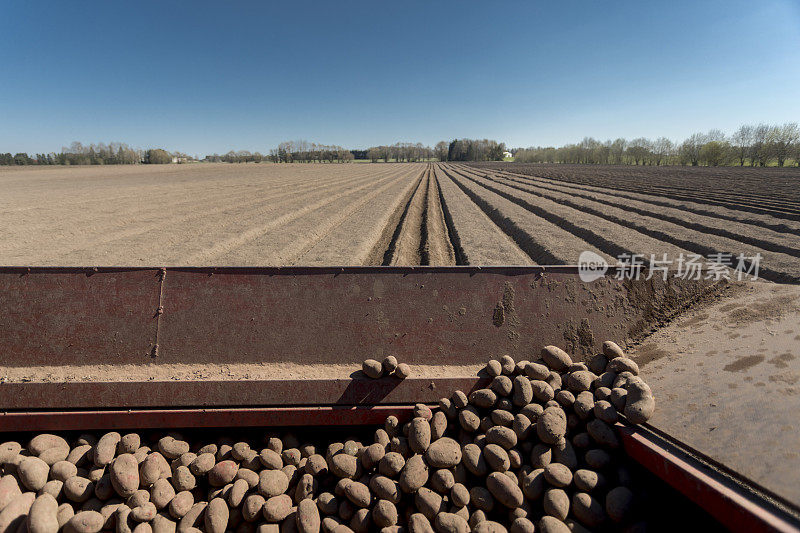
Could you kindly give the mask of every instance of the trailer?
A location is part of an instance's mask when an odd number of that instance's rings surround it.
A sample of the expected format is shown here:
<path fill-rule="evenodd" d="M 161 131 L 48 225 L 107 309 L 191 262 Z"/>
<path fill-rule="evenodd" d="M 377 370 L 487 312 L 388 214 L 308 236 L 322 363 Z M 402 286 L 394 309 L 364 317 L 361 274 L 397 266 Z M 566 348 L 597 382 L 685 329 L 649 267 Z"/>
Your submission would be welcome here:
<path fill-rule="evenodd" d="M 742 287 L 723 281 L 670 278 L 631 279 L 612 268 L 602 279 L 583 283 L 575 267 L 529 267 L 56 268 L 4 267 L 0 274 L 0 432 L 23 437 L 34 432 L 176 428 L 191 430 L 304 427 L 367 427 L 382 423 L 390 415 L 409 421 L 415 403 L 434 406 L 440 398 L 485 387 L 490 380 L 482 370 L 488 358 L 504 355 L 533 361 L 542 345 L 558 344 L 578 358 L 599 352 L 603 340 L 614 339 L 642 348 L 642 339 L 686 316 L 686 310 Z M 704 526 L 740 531 L 799 531 L 800 511 L 797 504 L 654 425 L 633 426 L 622 419 L 616 427 L 626 453 L 639 467 L 668 505 L 650 509 L 654 524 L 677 524 L 673 504 Z M 368 379 L 359 371 L 361 360 L 392 355 L 412 366 L 414 374 L 407 379 Z"/>

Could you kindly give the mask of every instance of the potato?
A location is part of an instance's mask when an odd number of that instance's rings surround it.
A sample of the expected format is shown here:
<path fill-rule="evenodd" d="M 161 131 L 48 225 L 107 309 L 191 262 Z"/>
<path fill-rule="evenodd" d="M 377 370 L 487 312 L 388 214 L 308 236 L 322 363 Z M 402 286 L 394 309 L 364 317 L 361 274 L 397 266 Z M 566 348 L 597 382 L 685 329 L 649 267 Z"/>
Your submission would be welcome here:
<path fill-rule="evenodd" d="M 458 415 L 459 423 L 464 430 L 470 432 L 475 432 L 480 426 L 481 418 L 475 407 L 469 406 L 459 411 Z"/>
<path fill-rule="evenodd" d="M 359 462 L 357 458 L 351 455 L 344 453 L 340 453 L 332 456 L 329 466 L 331 473 L 340 478 L 354 478 L 357 472 L 358 472 Z"/>
<path fill-rule="evenodd" d="M 594 441 L 605 447 L 615 449 L 619 447 L 619 440 L 611 426 L 599 419 L 595 419 L 586 424 L 587 431 Z"/>
<path fill-rule="evenodd" d="M 567 466 L 560 463 L 552 463 L 544 467 L 544 474 L 545 480 L 553 486 L 559 488 L 564 488 L 570 485 L 572 481 L 573 475 L 569 468 Z"/>
<path fill-rule="evenodd" d="M 546 402 L 553 399 L 556 396 L 553 388 L 547 381 L 539 380 L 530 381 L 530 385 L 533 397 L 542 402 Z"/>
<path fill-rule="evenodd" d="M 230 511 L 227 503 L 222 498 L 216 498 L 211 500 L 205 510 L 204 517 L 205 533 L 225 533 L 230 516 Z"/>
<path fill-rule="evenodd" d="M 70 447 L 67 441 L 61 437 L 56 435 L 43 433 L 36 436 L 29 442 L 27 449 L 30 453 L 36 456 L 41 456 L 46 451 L 53 448 L 64 450 L 65 456 L 70 452 Z"/>
<path fill-rule="evenodd" d="M 0 478 L 0 512 L 13 500 L 20 495 L 23 495 L 16 478 L 11 475 L 6 475 L 1 477 Z"/>
<path fill-rule="evenodd" d="M 78 503 L 82 503 L 88 500 L 94 493 L 94 484 L 88 479 L 78 476 L 74 476 L 64 481 L 63 494 L 69 500 Z"/>
<path fill-rule="evenodd" d="M 238 469 L 238 464 L 231 460 L 224 460 L 217 463 L 208 473 L 208 483 L 215 487 L 221 487 L 233 481 Z"/>
<path fill-rule="evenodd" d="M 13 441 L 8 441 L 0 444 L 0 467 L 8 463 L 12 460 L 19 454 L 23 447 L 17 442 Z"/>
<path fill-rule="evenodd" d="M 482 449 L 476 444 L 471 443 L 465 445 L 462 449 L 463 464 L 469 472 L 480 477 L 485 476 L 488 472 L 488 466 L 484 458 Z"/>
<path fill-rule="evenodd" d="M 310 499 L 305 499 L 298 503 L 295 519 L 298 533 L 318 533 L 321 525 L 319 511 L 314 501 Z"/>
<path fill-rule="evenodd" d="M 351 530 L 356 533 L 368 533 L 371 519 L 371 511 L 368 509 L 357 509 L 351 518 L 349 525 Z"/>
<path fill-rule="evenodd" d="M 543 412 L 536 424 L 537 435 L 542 442 L 549 444 L 556 444 L 566 435 L 566 415 L 561 407 L 548 407 Z"/>
<path fill-rule="evenodd" d="M 328 475 L 328 466 L 324 457 L 319 454 L 313 454 L 309 456 L 305 466 L 305 472 L 315 477 Z"/>
<path fill-rule="evenodd" d="M 409 493 L 414 492 L 424 485 L 428 480 L 428 466 L 421 455 L 414 455 L 407 460 L 398 480 L 401 491 Z"/>
<path fill-rule="evenodd" d="M 430 423 L 425 419 L 421 417 L 414 417 L 410 423 L 408 439 L 409 446 L 414 453 L 422 454 L 427 450 L 431 442 L 431 430 Z"/>
<path fill-rule="evenodd" d="M 268 499 L 272 497 L 277 496 L 285 492 L 289 487 L 289 479 L 285 473 L 281 470 L 264 470 L 259 473 L 258 493 Z"/>
<path fill-rule="evenodd" d="M 402 495 L 401 490 L 397 482 L 387 477 L 378 475 L 371 478 L 369 484 L 370 489 L 378 499 L 386 500 L 396 504 L 400 502 Z"/>
<path fill-rule="evenodd" d="M 531 402 L 534 393 L 532 387 L 531 382 L 526 376 L 517 376 L 513 379 L 512 386 L 512 404 L 518 407 L 521 407 Z"/>
<path fill-rule="evenodd" d="M 444 533 L 470 533 L 470 528 L 468 522 L 462 517 L 456 514 L 452 513 L 441 512 L 435 516 L 434 525 L 437 532 Z"/>
<path fill-rule="evenodd" d="M 172 483 L 176 491 L 180 492 L 187 490 L 192 491 L 197 485 L 197 480 L 191 473 L 188 467 L 184 466 L 180 466 L 175 469 L 172 478 Z M 233 479 L 229 479 L 225 484 L 229 483 Z"/>
<path fill-rule="evenodd" d="M 312 498 L 318 487 L 318 484 L 314 478 L 314 477 L 309 474 L 303 474 L 295 487 L 294 496 L 294 502 L 298 503 L 304 499 L 308 498 Z"/>
<path fill-rule="evenodd" d="M 537 524 L 537 531 L 544 533 L 571 533 L 570 528 L 561 520 L 553 516 L 543 516 Z"/>
<path fill-rule="evenodd" d="M 404 363 L 400 363 L 394 371 L 392 375 L 397 378 L 401 379 L 405 379 L 411 376 L 411 368 L 408 364 Z"/>
<path fill-rule="evenodd" d="M 610 490 L 606 496 L 605 503 L 605 509 L 608 515 L 614 522 L 621 523 L 630 515 L 632 508 L 634 499 L 634 495 L 632 491 L 626 487 L 619 486 Z"/>
<path fill-rule="evenodd" d="M 487 374 L 491 377 L 495 377 L 501 375 L 502 371 L 502 366 L 499 361 L 493 359 L 488 361 L 485 370 Z"/>
<path fill-rule="evenodd" d="M 655 408 L 655 400 L 649 387 L 643 381 L 633 381 L 628 384 L 624 410 L 625 417 L 633 424 L 640 424 L 645 422 L 653 415 Z"/>
<path fill-rule="evenodd" d="M 161 463 L 162 459 L 166 464 L 166 461 L 160 453 L 156 452 L 148 455 L 139 465 L 140 486 L 148 487 L 163 476 L 164 478 L 164 464 Z"/>
<path fill-rule="evenodd" d="M 22 459 L 18 465 L 17 470 L 20 480 L 23 486 L 32 491 L 37 491 L 43 488 L 48 480 L 50 466 L 46 462 L 39 458 L 34 456 L 29 456 Z"/>
<path fill-rule="evenodd" d="M 444 501 L 441 495 L 425 487 L 421 487 L 414 496 L 414 501 L 416 510 L 426 516 L 429 520 L 433 520 L 438 513 L 446 510 Z"/>
<path fill-rule="evenodd" d="M 151 524 L 152 528 L 152 533 L 175 533 L 177 528 L 177 523 L 168 516 L 164 514 L 158 514 L 154 519 Z"/>
<path fill-rule="evenodd" d="M 509 470 L 510 466 L 510 460 L 508 454 L 504 448 L 496 444 L 490 443 L 485 446 L 483 450 L 483 454 L 486 462 L 493 471 L 500 471 L 500 472 Z"/>
<path fill-rule="evenodd" d="M 205 502 L 197 502 L 183 516 L 180 520 L 178 527 L 178 531 L 186 531 L 191 528 L 196 528 L 203 522 L 202 517 L 208 504 Z"/>
<path fill-rule="evenodd" d="M 117 454 L 133 454 L 140 448 L 141 444 L 141 439 L 139 435 L 135 433 L 129 433 L 121 437 L 121 438 L 117 445 Z"/>
<path fill-rule="evenodd" d="M 625 357 L 624 351 L 617 344 L 612 341 L 604 341 L 602 347 L 603 354 L 609 359 L 612 359 L 620 357 Z"/>
<path fill-rule="evenodd" d="M 364 508 L 369 506 L 371 501 L 371 494 L 368 487 L 362 483 L 354 481 L 349 483 L 345 486 L 344 493 L 348 500 L 358 507 Z"/>
<path fill-rule="evenodd" d="M 73 516 L 64 524 L 63 529 L 66 533 L 98 533 L 102 528 L 105 522 L 103 515 L 96 511 L 82 511 L 77 513 Z"/>
<path fill-rule="evenodd" d="M 633 360 L 626 357 L 618 357 L 610 360 L 606 367 L 606 371 L 610 371 L 620 373 L 625 372 L 629 372 L 635 376 L 638 376 L 639 372 L 638 364 Z"/>
<path fill-rule="evenodd" d="M 570 507 L 569 497 L 564 490 L 556 488 L 552 488 L 545 491 L 543 501 L 543 508 L 545 513 L 558 519 L 563 521 L 567 517 Z"/>
<path fill-rule="evenodd" d="M 121 435 L 116 432 L 110 432 L 103 435 L 98 441 L 94 448 L 94 464 L 99 467 L 105 466 L 111 462 L 116 454 L 117 446 L 121 439 Z"/>
<path fill-rule="evenodd" d="M 433 533 L 433 528 L 429 520 L 421 513 L 414 513 L 409 516 L 408 523 L 408 529 L 409 533 Z"/>
<path fill-rule="evenodd" d="M 550 345 L 551 346 L 545 346 L 541 351 L 541 355 L 542 359 L 547 366 L 554 371 L 559 372 L 565 371 L 572 363 L 572 360 L 568 354 L 558 347 Z"/>
<path fill-rule="evenodd" d="M 571 510 L 580 523 L 589 528 L 597 528 L 605 521 L 606 515 L 601 503 L 589 494 L 585 492 L 576 492 L 573 496 Z"/>
<path fill-rule="evenodd" d="M 29 533 L 56 533 L 59 528 L 57 516 L 58 504 L 55 498 L 51 495 L 46 493 L 37 497 L 32 504 L 27 515 L 27 529 Z"/>
<path fill-rule="evenodd" d="M 474 528 L 471 530 L 475 533 L 507 533 L 508 530 L 501 524 L 493 521 L 485 520 L 480 523 Z"/>
<path fill-rule="evenodd" d="M 579 393 L 585 391 L 589 391 L 593 383 L 598 377 L 592 372 L 582 370 L 573 372 L 567 375 L 566 384 L 568 389 L 574 393 Z"/>
<path fill-rule="evenodd" d="M 176 519 L 180 519 L 190 511 L 194 505 L 194 498 L 192 493 L 188 491 L 184 491 L 176 494 L 174 498 L 170 502 L 168 508 L 169 514 Z"/>
<path fill-rule="evenodd" d="M 189 452 L 190 448 L 189 444 L 184 441 L 176 439 L 171 436 L 165 436 L 158 441 L 158 451 L 166 458 L 170 460 L 176 459 L 185 453 Z"/>
<path fill-rule="evenodd" d="M 425 452 L 425 458 L 428 464 L 435 468 L 450 468 L 454 467 L 460 463 L 462 456 L 462 452 L 461 448 L 457 442 L 451 438 L 447 437 L 442 437 L 431 444 Z"/>
<path fill-rule="evenodd" d="M 392 502 L 385 500 L 379 500 L 373 508 L 371 517 L 376 526 L 383 528 L 396 525 L 398 521 L 398 512 L 396 506 Z"/>
<path fill-rule="evenodd" d="M 152 502 L 147 501 L 141 505 L 131 508 L 130 518 L 138 522 L 148 522 L 152 520 L 157 514 L 157 510 L 155 506 Z"/>
<path fill-rule="evenodd" d="M 139 469 L 139 465 L 135 457 L 132 454 L 126 453 L 115 458 L 109 465 L 109 477 L 115 491 L 121 496 L 125 498 L 130 496 L 139 489 L 140 484 Z"/>
<path fill-rule="evenodd" d="M 600 470 L 610 465 L 612 458 L 606 451 L 599 449 L 591 449 L 586 452 L 584 457 L 587 464 L 592 468 Z"/>
<path fill-rule="evenodd" d="M 398 361 L 395 356 L 389 355 L 383 359 L 382 364 L 383 371 L 388 375 L 390 375 L 396 369 L 398 365 Z"/>
<path fill-rule="evenodd" d="M 26 492 L 18 495 L 11 500 L 0 512 L 0 531 L 4 532 L 9 531 L 16 531 L 16 529 L 26 523 L 26 517 L 36 497 L 34 493 L 30 492 Z"/>
<path fill-rule="evenodd" d="M 362 366 L 362 370 L 365 375 L 370 378 L 375 379 L 380 378 L 383 374 L 383 368 L 382 363 L 373 359 L 368 359 L 363 361 Z"/>
<path fill-rule="evenodd" d="M 507 507 L 512 508 L 519 507 L 523 501 L 523 493 L 519 486 L 508 476 L 499 472 L 491 472 L 486 479 L 487 488 L 495 499 Z"/>
<path fill-rule="evenodd" d="M 61 499 L 63 492 L 63 482 L 59 480 L 52 480 L 47 482 L 43 488 L 38 491 L 37 495 L 48 494 L 52 496 L 56 499 Z"/>
<path fill-rule="evenodd" d="M 508 450 L 517 445 L 517 434 L 510 428 L 499 426 L 492 426 L 486 433 L 486 442 L 492 444 L 497 444 Z"/>

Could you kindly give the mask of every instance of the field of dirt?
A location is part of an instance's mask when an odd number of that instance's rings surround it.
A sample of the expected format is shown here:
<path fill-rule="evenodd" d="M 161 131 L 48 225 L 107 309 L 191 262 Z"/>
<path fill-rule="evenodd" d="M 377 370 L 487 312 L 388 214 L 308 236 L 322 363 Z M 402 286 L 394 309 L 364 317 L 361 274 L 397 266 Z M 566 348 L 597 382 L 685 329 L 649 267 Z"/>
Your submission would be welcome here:
<path fill-rule="evenodd" d="M 760 254 L 759 277 L 773 281 L 798 283 L 800 279 L 800 179 L 799 169 L 765 169 L 666 167 L 628 167 L 499 163 L 445 164 L 443 171 L 468 194 L 490 200 L 484 211 L 499 220 L 503 206 L 517 211 L 505 224 L 508 234 L 523 233 L 514 239 L 530 254 L 531 250 L 521 243 L 532 240 L 546 246 L 545 226 L 536 227 L 522 220 L 523 212 L 551 225 L 546 233 L 554 237 L 565 230 L 571 235 L 557 238 L 557 247 L 547 260 L 557 263 L 576 261 L 574 238 L 581 239 L 585 250 L 595 248 L 603 256 L 638 253 L 675 259 L 680 255 L 722 253 L 750 257 Z"/>
<path fill-rule="evenodd" d="M 0 170 L 0 265 L 149 265 L 182 266 L 323 265 L 492 265 L 575 264 L 582 251 L 591 251 L 613 262 L 620 254 L 666 255 L 728 253 L 761 254 L 759 277 L 774 281 L 800 282 L 800 194 L 794 169 L 728 169 L 554 165 L 420 163 L 414 164 L 344 165 L 209 164 L 117 167 L 13 168 Z"/>

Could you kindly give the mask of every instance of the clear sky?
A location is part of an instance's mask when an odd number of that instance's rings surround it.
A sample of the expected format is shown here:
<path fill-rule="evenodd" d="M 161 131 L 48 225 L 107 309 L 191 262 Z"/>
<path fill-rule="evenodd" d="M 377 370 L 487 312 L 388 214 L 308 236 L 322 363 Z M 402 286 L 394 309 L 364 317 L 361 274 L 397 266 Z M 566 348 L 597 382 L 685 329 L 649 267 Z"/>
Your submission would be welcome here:
<path fill-rule="evenodd" d="M 41 1 L 5 0 L 0 3 L 0 151 L 55 151 L 75 140 L 85 143 L 119 141 L 143 148 L 158 146 L 200 155 L 237 149 L 266 152 L 282 140 L 300 139 L 359 148 L 405 140 L 430 144 L 456 137 L 492 138 L 514 146 L 564 144 L 590 135 L 600 139 L 668 136 L 677 141 L 694 132 L 717 128 L 730 132 L 744 122 L 800 122 L 800 0 L 487 2 L 457 1 L 226 2 L 178 1 Z"/>

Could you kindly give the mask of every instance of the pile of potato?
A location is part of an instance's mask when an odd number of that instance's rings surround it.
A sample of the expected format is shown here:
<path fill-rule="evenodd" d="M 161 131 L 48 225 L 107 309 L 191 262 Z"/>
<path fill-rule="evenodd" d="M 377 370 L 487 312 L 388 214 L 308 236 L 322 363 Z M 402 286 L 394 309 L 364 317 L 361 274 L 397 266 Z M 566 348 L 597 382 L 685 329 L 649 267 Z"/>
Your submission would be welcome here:
<path fill-rule="evenodd" d="M 382 362 L 372 359 L 367 359 L 362 362 L 362 371 L 365 376 L 374 379 L 378 379 L 387 376 L 392 376 L 400 379 L 404 379 L 410 376 L 411 372 L 410 366 L 405 363 L 399 363 L 395 356 L 387 356 Z"/>
<path fill-rule="evenodd" d="M 635 495 L 614 425 L 621 413 L 634 424 L 645 421 L 654 411 L 654 397 L 638 375 L 638 368 L 614 343 L 606 342 L 602 353 L 585 363 L 573 363 L 568 354 L 553 345 L 543 348 L 539 361 L 515 361 L 507 356 L 488 362 L 486 371 L 492 379 L 488 388 L 443 398 L 435 410 L 421 404 L 415 406 L 413 420 L 403 425 L 393 416 L 374 435 L 374 442 L 305 443 L 290 434 L 268 435 L 259 444 L 222 438 L 216 442 L 191 442 L 174 433 L 145 444 L 137 433 L 80 436 L 72 442 L 51 434 L 38 434 L 23 448 L 17 441 L 0 444 L 0 532 L 95 533 L 105 529 L 125 533 L 197 532 L 236 533 L 409 531 L 414 532 L 565 532 L 633 526 Z"/>

